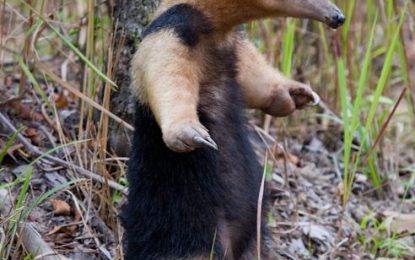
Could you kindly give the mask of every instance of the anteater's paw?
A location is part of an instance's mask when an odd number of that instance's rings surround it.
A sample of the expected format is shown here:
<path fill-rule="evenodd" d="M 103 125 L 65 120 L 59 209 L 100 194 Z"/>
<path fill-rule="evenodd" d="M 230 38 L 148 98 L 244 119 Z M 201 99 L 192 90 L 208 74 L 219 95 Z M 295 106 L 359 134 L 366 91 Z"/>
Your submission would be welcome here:
<path fill-rule="evenodd" d="M 218 148 L 216 144 L 212 139 L 209 134 L 207 130 L 204 126 L 197 122 L 186 122 L 182 123 L 176 124 L 163 133 L 163 137 L 164 141 L 168 148 L 175 152 L 181 153 L 190 152 L 198 148 L 204 147 L 213 149 L 217 150 Z"/>
<path fill-rule="evenodd" d="M 265 113 L 278 117 L 282 117 L 287 116 L 291 114 L 297 109 L 302 109 L 309 105 L 315 105 L 319 103 L 320 99 L 318 95 L 308 86 L 304 84 L 294 81 L 289 80 L 286 84 L 279 85 L 272 90 L 269 98 L 267 103 L 263 109 Z"/>
<path fill-rule="evenodd" d="M 293 100 L 295 104 L 296 109 L 302 109 L 308 105 L 315 105 L 319 104 L 320 101 L 320 97 L 307 85 L 295 82 L 295 84 L 291 85 L 289 89 L 289 93 Z"/>

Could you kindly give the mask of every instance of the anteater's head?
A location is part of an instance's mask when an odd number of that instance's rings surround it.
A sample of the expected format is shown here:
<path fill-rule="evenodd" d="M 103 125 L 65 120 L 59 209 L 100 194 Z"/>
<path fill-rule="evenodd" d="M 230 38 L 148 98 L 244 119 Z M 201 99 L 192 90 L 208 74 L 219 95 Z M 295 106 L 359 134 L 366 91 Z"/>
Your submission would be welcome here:
<path fill-rule="evenodd" d="M 329 0 L 253 0 L 256 1 L 259 8 L 263 8 L 264 12 L 266 10 L 270 14 L 280 16 L 288 16 L 304 18 L 308 18 L 320 21 L 325 23 L 331 27 L 335 29 L 342 25 L 345 21 L 345 17 L 338 7 L 337 7 Z"/>
<path fill-rule="evenodd" d="M 163 5 L 158 11 L 156 17 L 170 8 L 175 5 L 182 4 L 188 4 L 201 11 L 207 16 L 216 30 L 230 30 L 236 26 L 252 20 L 268 17 L 282 16 L 303 18 L 307 18 L 320 21 L 335 29 L 342 25 L 345 21 L 345 17 L 338 7 L 329 0 L 163 0 Z"/>

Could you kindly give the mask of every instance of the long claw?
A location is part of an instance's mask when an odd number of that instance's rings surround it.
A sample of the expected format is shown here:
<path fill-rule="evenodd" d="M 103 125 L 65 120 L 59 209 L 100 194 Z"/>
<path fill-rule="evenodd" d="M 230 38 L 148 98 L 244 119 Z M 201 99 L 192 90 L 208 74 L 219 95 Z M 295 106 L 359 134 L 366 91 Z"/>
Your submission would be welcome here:
<path fill-rule="evenodd" d="M 213 150 L 218 150 L 218 147 L 216 143 L 209 137 L 205 139 L 199 136 L 194 136 L 193 139 L 194 143 L 205 147 L 215 149 Z"/>
<path fill-rule="evenodd" d="M 312 94 L 313 98 L 313 102 L 310 104 L 313 106 L 315 106 L 319 104 L 321 100 L 320 96 L 316 93 L 313 91 Z"/>

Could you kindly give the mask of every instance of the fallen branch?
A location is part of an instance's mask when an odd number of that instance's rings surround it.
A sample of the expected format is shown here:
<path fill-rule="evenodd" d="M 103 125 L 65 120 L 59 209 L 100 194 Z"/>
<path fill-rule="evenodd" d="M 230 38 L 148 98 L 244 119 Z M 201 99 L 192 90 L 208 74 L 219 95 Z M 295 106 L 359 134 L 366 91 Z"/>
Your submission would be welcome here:
<path fill-rule="evenodd" d="M 39 233 L 35 229 L 32 224 L 20 222 L 17 226 L 17 231 L 18 235 L 22 238 L 22 242 L 24 247 L 27 251 L 33 255 L 34 259 L 51 260 L 68 260 L 65 256 L 61 255 L 54 250 L 44 241 Z M 3 189 L 4 190 L 0 190 L 0 201 L 5 202 L 0 205 L 0 212 L 12 212 L 12 200 L 10 196 L 8 191 Z M 3 244 L 5 240 L 4 233 L 1 232 L 2 230 L 0 229 L 0 249 Z"/>
<path fill-rule="evenodd" d="M 56 164 L 67 168 L 72 169 L 81 175 L 103 184 L 107 184 L 110 187 L 121 192 L 122 194 L 127 195 L 127 188 L 111 180 L 106 179 L 99 175 L 90 171 L 84 169 L 76 165 L 74 165 L 66 161 L 56 157 L 50 155 L 46 155 L 36 147 L 34 146 L 28 141 L 19 133 L 16 138 L 20 142 L 33 154 L 37 156 L 41 156 L 46 159 Z M 7 117 L 0 112 L 0 122 L 7 128 L 8 128 L 11 133 L 16 133 L 17 129 L 13 125 Z"/>
<path fill-rule="evenodd" d="M 5 244 L 5 234 L 4 230 L 0 227 L 0 249 L 3 248 L 4 248 Z"/>
<path fill-rule="evenodd" d="M 33 255 L 35 260 L 39 259 L 46 260 L 68 260 L 65 256 L 61 255 L 55 251 L 44 241 L 39 233 L 35 229 L 32 224 L 28 223 L 21 223 L 17 225 L 19 225 L 20 232 L 25 249 Z"/>

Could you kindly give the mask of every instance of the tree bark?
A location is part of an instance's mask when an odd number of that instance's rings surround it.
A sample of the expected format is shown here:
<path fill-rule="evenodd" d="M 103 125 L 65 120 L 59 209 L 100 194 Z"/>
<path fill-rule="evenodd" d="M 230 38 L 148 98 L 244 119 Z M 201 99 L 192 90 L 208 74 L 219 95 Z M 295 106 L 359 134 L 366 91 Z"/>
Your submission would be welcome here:
<path fill-rule="evenodd" d="M 148 25 L 151 15 L 159 4 L 161 0 L 115 0 L 114 25 L 115 44 L 114 53 L 114 57 L 117 57 L 117 52 L 122 48 L 120 57 L 115 69 L 114 77 L 115 81 L 119 88 L 112 93 L 110 106 L 113 113 L 117 115 L 130 124 L 134 121 L 134 98 L 131 94 L 129 87 L 131 83 L 129 72 L 131 59 L 135 51 L 137 46 L 142 39 L 144 28 Z M 120 156 L 128 156 L 132 133 L 114 121 L 111 121 L 109 127 L 109 148 Z"/>

